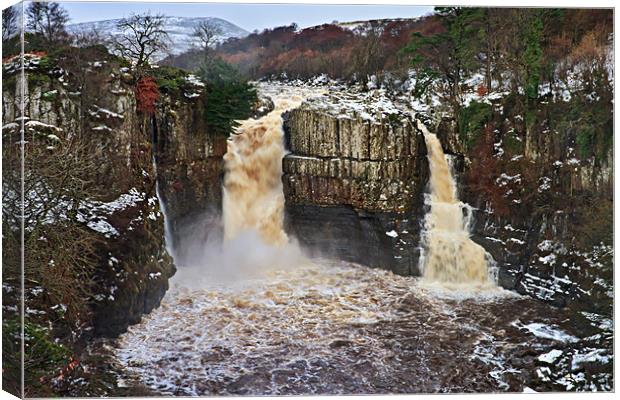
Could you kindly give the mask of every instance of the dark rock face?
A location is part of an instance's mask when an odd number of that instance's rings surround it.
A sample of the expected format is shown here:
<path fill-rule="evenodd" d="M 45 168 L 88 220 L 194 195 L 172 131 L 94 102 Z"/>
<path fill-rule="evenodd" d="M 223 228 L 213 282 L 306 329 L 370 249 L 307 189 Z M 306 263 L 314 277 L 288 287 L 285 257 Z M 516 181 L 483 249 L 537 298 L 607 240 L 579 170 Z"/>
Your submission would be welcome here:
<path fill-rule="evenodd" d="M 612 264 L 612 200 L 613 162 L 611 149 L 601 158 L 581 159 L 575 150 L 575 132 L 570 130 L 540 133 L 541 127 L 535 125 L 528 130 L 520 118 L 506 118 L 510 115 L 501 115 L 490 122 L 497 126 L 492 136 L 494 151 L 488 154 L 480 154 L 481 148 L 468 148 L 460 140 L 454 124 L 444 123 L 439 127 L 447 147 L 461 153 L 465 162 L 454 164 L 461 199 L 476 208 L 471 236 L 489 252 L 497 263 L 499 284 L 503 287 L 561 307 L 568 306 L 599 312 L 610 312 Z M 479 159 L 485 157 L 496 161 L 485 164 L 490 170 L 479 170 Z M 479 177 L 486 173 L 494 187 L 481 186 Z M 543 107 L 539 112 L 546 116 L 547 110 Z M 537 119 L 546 122 L 542 117 Z"/>
<path fill-rule="evenodd" d="M 221 209 L 223 169 L 223 156 L 226 151 L 226 138 L 210 135 L 203 118 L 204 107 L 202 102 L 176 103 L 168 101 L 161 104 L 155 122 L 156 154 L 160 194 L 166 207 L 169 227 L 171 231 L 172 246 L 178 259 L 183 260 L 188 252 L 187 241 L 183 240 L 197 232 L 205 233 L 208 229 L 197 229 L 203 215 L 215 213 Z"/>
<path fill-rule="evenodd" d="M 286 228 L 301 244 L 317 255 L 341 259 L 387 269 L 402 275 L 418 275 L 419 237 L 423 212 L 423 193 L 428 170 L 425 157 L 425 145 L 409 119 L 370 121 L 359 117 L 337 118 L 306 104 L 284 115 L 285 141 L 291 153 L 283 159 L 283 180 L 286 203 Z"/>
<path fill-rule="evenodd" d="M 419 275 L 418 267 L 419 251 L 418 247 L 412 244 L 420 241 L 416 235 L 418 220 L 403 219 L 402 215 L 394 213 L 368 212 L 345 206 L 288 205 L 286 209 L 286 230 L 294 236 L 314 256 L 340 259 L 388 269 L 400 275 Z M 385 234 L 392 231 L 401 232 L 398 237 L 392 237 Z M 404 231 L 412 233 L 401 233 Z"/>
<path fill-rule="evenodd" d="M 154 221 L 148 216 L 161 215 L 158 209 L 159 205 L 154 201 L 157 197 L 150 197 L 112 217 L 111 221 L 117 230 L 121 233 L 119 237 L 105 242 L 100 250 L 102 266 L 98 272 L 96 278 L 104 289 L 103 294 L 96 295 L 93 307 L 93 318 L 95 333 L 100 336 L 113 337 L 126 331 L 128 326 L 139 322 L 143 314 L 147 314 L 158 306 L 169 286 L 167 281 L 176 271 L 171 257 L 167 253 L 161 240 L 164 234 L 163 221 Z M 140 224 L 131 223 L 137 219 L 142 219 L 146 223 Z"/>

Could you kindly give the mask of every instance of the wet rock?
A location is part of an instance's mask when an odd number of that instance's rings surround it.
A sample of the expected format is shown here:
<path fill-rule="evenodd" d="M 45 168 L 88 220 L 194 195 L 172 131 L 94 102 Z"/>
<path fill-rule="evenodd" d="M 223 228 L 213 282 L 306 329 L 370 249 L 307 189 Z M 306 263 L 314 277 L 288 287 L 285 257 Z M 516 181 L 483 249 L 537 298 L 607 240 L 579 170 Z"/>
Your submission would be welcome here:
<path fill-rule="evenodd" d="M 308 102 L 284 115 L 285 141 L 291 152 L 283 161 L 283 181 L 286 204 L 286 227 L 301 243 L 325 256 L 334 257 L 388 269 L 406 275 L 419 273 L 417 266 L 419 255 L 418 246 L 421 221 L 424 185 L 427 169 L 424 155 L 425 147 L 420 145 L 421 137 L 407 118 L 392 120 L 366 120 L 361 117 L 337 116 L 316 108 Z"/>
<path fill-rule="evenodd" d="M 274 103 L 270 97 L 258 94 L 258 98 L 256 103 L 254 105 L 252 111 L 253 113 L 252 118 L 257 119 L 267 114 L 272 111 L 275 107 Z"/>

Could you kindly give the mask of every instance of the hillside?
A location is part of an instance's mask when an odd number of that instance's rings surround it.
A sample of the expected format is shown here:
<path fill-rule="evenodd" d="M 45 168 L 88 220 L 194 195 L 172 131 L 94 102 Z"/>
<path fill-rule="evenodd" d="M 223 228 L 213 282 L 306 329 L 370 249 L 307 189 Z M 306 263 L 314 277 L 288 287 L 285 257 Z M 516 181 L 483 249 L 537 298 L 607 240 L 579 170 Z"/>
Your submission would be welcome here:
<path fill-rule="evenodd" d="M 243 73 L 252 78 L 279 75 L 283 73 L 295 78 L 307 78 L 324 73 L 335 78 L 372 74 L 383 68 L 397 69 L 406 71 L 407 67 L 398 55 L 398 50 L 407 43 L 412 32 L 422 29 L 428 25 L 428 17 L 413 19 L 381 19 L 365 21 L 336 22 L 300 29 L 294 24 L 266 29 L 261 32 L 252 33 L 244 37 L 231 38 L 222 42 L 217 49 L 218 55 L 226 61 L 234 65 Z M 196 71 L 202 59 L 200 52 L 191 50 L 168 58 L 162 64 Z M 364 57 L 372 62 L 366 63 Z"/>
<path fill-rule="evenodd" d="M 192 36 L 193 31 L 202 21 L 215 25 L 223 32 L 219 39 L 223 41 L 232 38 L 241 38 L 246 36 L 250 33 L 238 26 L 230 22 L 223 19 L 212 17 L 178 17 L 166 16 L 164 27 L 171 41 L 170 50 L 171 54 L 180 54 L 189 50 L 195 44 L 195 40 Z M 95 30 L 102 34 L 113 36 L 122 34 L 117 28 L 118 19 L 106 20 L 80 23 L 68 25 L 67 30 L 73 34 Z M 163 58 L 162 54 L 159 58 Z"/>

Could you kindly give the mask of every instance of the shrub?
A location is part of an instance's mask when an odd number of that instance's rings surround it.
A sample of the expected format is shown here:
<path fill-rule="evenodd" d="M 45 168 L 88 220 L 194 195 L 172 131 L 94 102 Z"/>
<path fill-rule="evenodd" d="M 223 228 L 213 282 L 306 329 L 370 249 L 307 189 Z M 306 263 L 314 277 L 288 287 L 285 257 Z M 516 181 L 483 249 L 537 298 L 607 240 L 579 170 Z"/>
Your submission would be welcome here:
<path fill-rule="evenodd" d="M 42 92 L 41 98 L 46 101 L 53 101 L 57 96 L 57 92 L 55 91 L 47 91 L 43 93 Z"/>
<path fill-rule="evenodd" d="M 153 77 L 147 76 L 139 80 L 135 89 L 136 102 L 137 102 L 136 108 L 138 112 L 153 114 L 155 111 L 155 104 L 159 98 L 160 95 L 157 83 Z"/>
<path fill-rule="evenodd" d="M 47 74 L 43 73 L 35 72 L 31 72 L 27 74 L 28 83 L 30 88 L 31 87 L 40 86 L 51 82 L 50 78 Z"/>
<path fill-rule="evenodd" d="M 157 84 L 161 92 L 179 96 L 180 90 L 181 90 L 186 83 L 185 76 L 186 78 L 186 72 L 177 68 L 166 66 L 161 66 L 150 71 L 151 76 L 155 78 Z"/>
<path fill-rule="evenodd" d="M 25 341 L 24 364 L 25 374 L 24 379 L 26 394 L 49 395 L 48 390 L 44 384 L 59 373 L 64 365 L 69 361 L 70 353 L 63 345 L 54 343 L 49 330 L 44 327 L 26 320 L 24 325 Z M 3 362 L 6 382 L 19 382 L 20 378 L 19 365 L 21 325 L 17 318 L 4 320 L 2 325 L 3 347 Z M 12 391 L 19 391 L 19 388 L 7 388 Z"/>
<path fill-rule="evenodd" d="M 222 60 L 218 59 L 200 69 L 200 74 L 207 83 L 206 89 L 204 117 L 208 127 L 217 135 L 229 135 L 238 125 L 237 121 L 249 118 L 252 114 L 252 108 L 257 100 L 256 89 L 243 79 L 236 69 Z"/>

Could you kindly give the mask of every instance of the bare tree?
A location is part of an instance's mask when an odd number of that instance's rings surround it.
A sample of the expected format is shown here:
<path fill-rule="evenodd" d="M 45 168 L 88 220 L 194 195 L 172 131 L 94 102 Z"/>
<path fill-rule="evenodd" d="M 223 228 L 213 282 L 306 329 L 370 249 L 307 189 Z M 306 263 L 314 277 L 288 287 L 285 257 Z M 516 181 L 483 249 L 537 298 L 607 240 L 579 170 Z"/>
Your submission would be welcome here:
<path fill-rule="evenodd" d="M 381 31 L 378 27 L 372 26 L 362 28 L 357 31 L 357 42 L 354 47 L 352 62 L 352 72 L 356 74 L 363 83 L 367 83 L 369 77 L 372 75 L 378 76 L 385 60 L 385 54 L 384 47 L 381 41 Z"/>
<path fill-rule="evenodd" d="M 6 41 L 16 34 L 18 30 L 18 19 L 19 15 L 17 10 L 14 6 L 10 6 L 3 10 L 2 11 L 2 41 Z"/>
<path fill-rule="evenodd" d="M 192 36 L 196 38 L 201 48 L 206 52 L 213 48 L 217 43 L 223 32 L 221 28 L 215 24 L 209 21 L 202 21 L 194 29 Z"/>
<path fill-rule="evenodd" d="M 160 14 L 153 15 L 148 13 L 144 14 L 133 14 L 127 18 L 120 19 L 116 27 L 121 30 L 122 34 L 114 38 L 113 46 L 120 55 L 133 61 L 135 67 L 139 75 L 144 67 L 148 65 L 154 55 L 159 52 L 163 52 L 168 49 L 169 41 L 169 37 L 167 33 L 164 29 L 165 16 Z"/>
<path fill-rule="evenodd" d="M 202 68 L 209 68 L 213 60 L 213 50 L 217 43 L 223 32 L 221 28 L 209 21 L 202 21 L 194 30 L 192 36 L 197 39 L 203 58 Z"/>
<path fill-rule="evenodd" d="M 53 2 L 33 2 L 28 7 L 26 11 L 26 27 L 33 32 L 42 36 L 47 45 L 55 44 L 66 39 L 68 35 L 65 29 L 66 23 L 69 21 L 68 12 L 57 3 Z"/>

